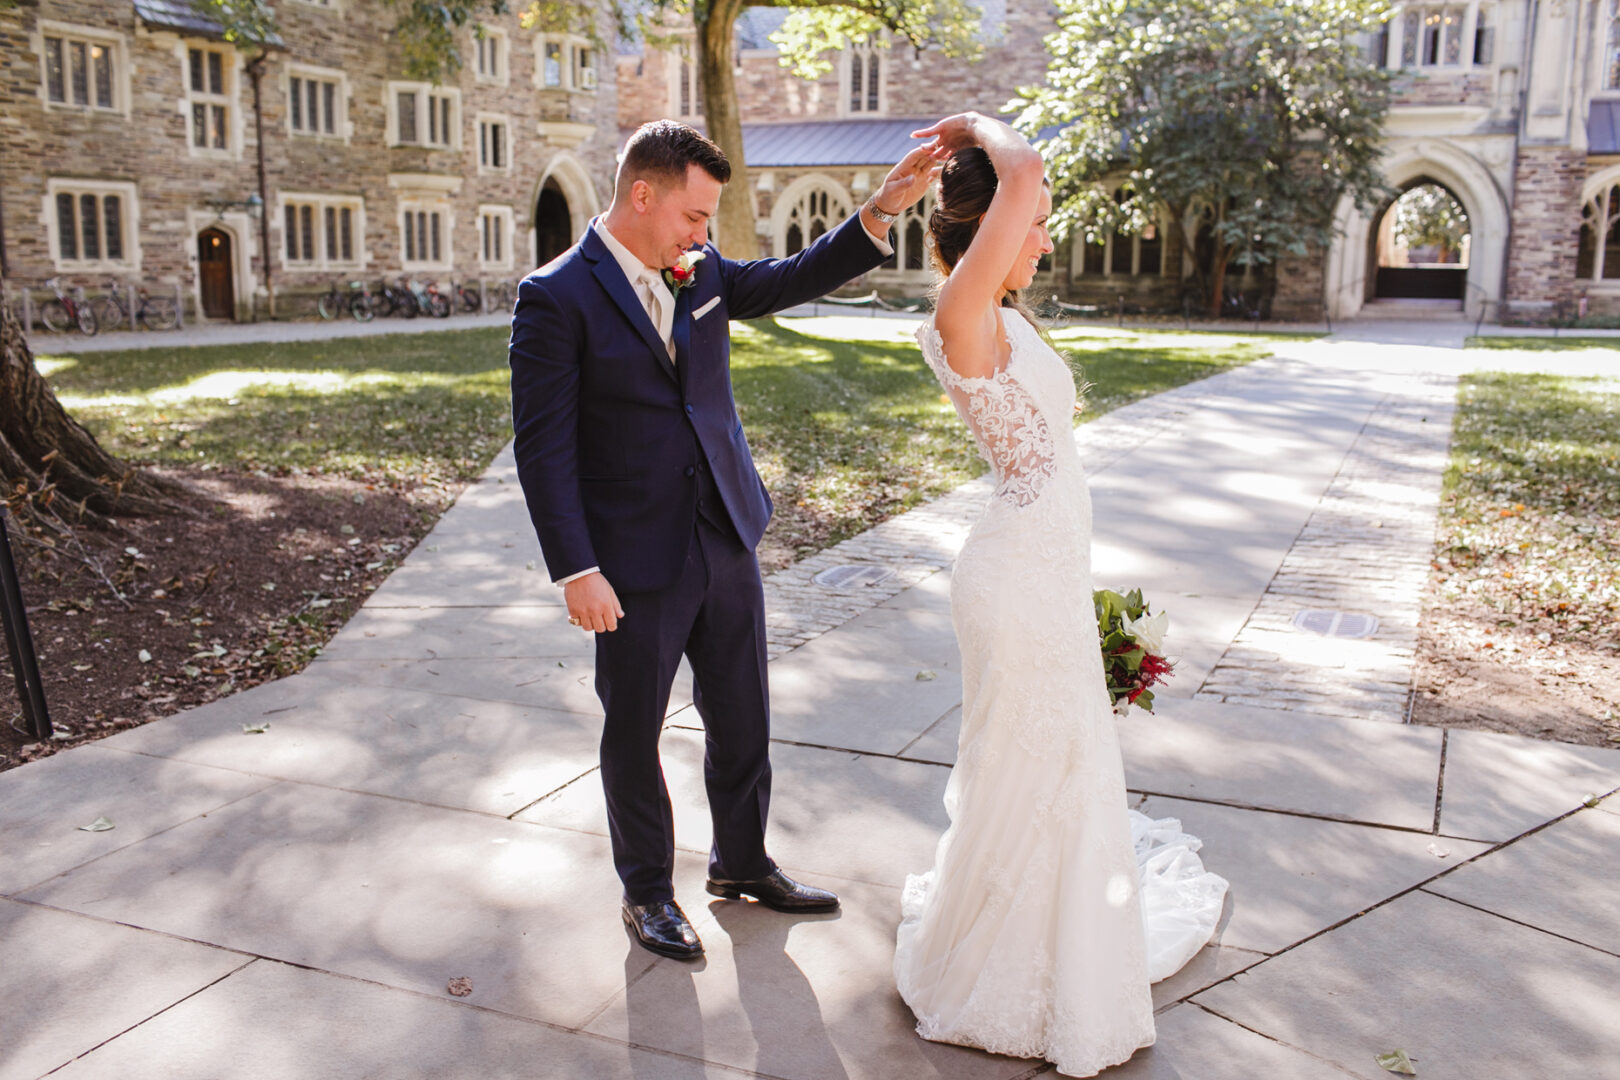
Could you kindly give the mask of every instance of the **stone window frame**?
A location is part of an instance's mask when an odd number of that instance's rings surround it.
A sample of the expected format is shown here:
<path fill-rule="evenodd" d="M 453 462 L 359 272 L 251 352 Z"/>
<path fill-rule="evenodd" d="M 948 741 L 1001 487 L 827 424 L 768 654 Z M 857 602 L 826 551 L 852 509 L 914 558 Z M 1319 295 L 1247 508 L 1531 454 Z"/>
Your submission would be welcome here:
<path fill-rule="evenodd" d="M 1601 58 L 1600 86 L 1596 93 L 1606 99 L 1620 93 L 1620 0 L 1606 0 L 1607 13 L 1599 13 L 1599 18 L 1604 21 L 1596 36 Z"/>
<path fill-rule="evenodd" d="M 1582 191 L 1579 236 L 1584 236 L 1598 219 L 1604 219 L 1605 229 L 1598 235 L 1594 246 L 1590 271 L 1584 275 L 1579 272 L 1583 243 L 1578 238 L 1576 281 L 1590 291 L 1606 294 L 1620 294 L 1620 276 L 1605 276 L 1604 270 L 1620 270 L 1620 242 L 1615 245 L 1614 266 L 1607 266 L 1609 245 L 1603 242 L 1611 234 L 1620 232 L 1620 181 L 1620 164 L 1613 164 L 1595 173 L 1586 180 Z"/>
<path fill-rule="evenodd" d="M 1171 270 L 1166 255 L 1169 219 L 1161 206 L 1156 223 L 1152 224 L 1159 244 L 1159 267 L 1156 272 L 1142 269 L 1142 233 L 1128 234 L 1118 229 L 1111 231 L 1102 245 L 1087 244 L 1083 231 L 1076 230 L 1070 252 L 1070 280 L 1075 281 L 1104 281 L 1117 278 L 1149 278 L 1166 276 Z M 1129 271 L 1116 269 L 1115 241 L 1126 236 L 1131 242 Z M 1087 249 L 1102 248 L 1100 270 L 1086 268 Z M 1116 187 L 1113 194 L 1117 201 L 1121 189 Z"/>
<path fill-rule="evenodd" d="M 868 43 L 852 43 L 840 52 L 837 71 L 838 81 L 838 115 L 846 117 L 884 117 L 888 115 L 888 90 L 890 81 L 887 61 L 892 50 L 883 45 Z M 859 107 L 853 97 L 855 71 L 858 63 L 862 70 L 864 86 L 860 94 Z M 871 72 L 873 63 L 877 65 L 877 104 L 871 106 Z"/>
<path fill-rule="evenodd" d="M 1392 71 L 1458 73 L 1494 65 L 1495 0 L 1423 0 L 1423 2 L 1403 3 L 1396 7 L 1387 22 L 1387 49 L 1384 65 Z M 1442 58 L 1433 63 L 1424 63 L 1420 54 L 1422 38 L 1411 39 L 1410 64 L 1407 59 L 1411 16 L 1417 16 L 1420 35 L 1426 18 L 1423 13 L 1442 13 L 1450 9 L 1458 10 L 1461 16 L 1459 30 L 1459 59 L 1455 62 L 1447 62 Z M 1440 47 L 1444 48 L 1443 36 Z"/>
<path fill-rule="evenodd" d="M 501 204 L 480 204 L 475 221 L 477 258 L 480 271 L 511 271 L 515 265 L 513 246 L 515 234 L 515 214 L 513 206 Z M 497 230 L 493 235 L 497 251 L 494 258 L 489 257 L 490 230 L 492 226 Z"/>
<path fill-rule="evenodd" d="M 475 115 L 474 127 L 477 131 L 477 171 L 479 175 L 509 175 L 513 167 L 514 131 L 510 116 L 502 113 L 480 112 Z M 499 164 L 489 164 L 485 131 L 486 125 L 500 125 L 502 132 L 500 138 L 499 153 L 501 160 Z"/>
<path fill-rule="evenodd" d="M 508 86 L 510 82 L 510 36 L 504 28 L 481 25 L 482 36 L 476 31 L 473 36 L 472 51 L 474 55 L 473 70 L 476 84 Z M 486 70 L 486 63 L 493 61 L 493 70 Z"/>
<path fill-rule="evenodd" d="M 535 63 L 532 83 L 539 90 L 564 90 L 581 93 L 596 93 L 600 80 L 601 50 L 588 38 L 575 34 L 542 33 L 533 36 Z M 558 53 L 558 82 L 547 82 L 547 46 L 557 47 Z M 588 67 L 581 67 L 581 55 L 588 55 L 592 58 Z"/>
<path fill-rule="evenodd" d="M 454 234 L 454 205 L 447 196 L 418 194 L 399 200 L 397 225 L 400 231 L 400 266 L 406 272 L 452 271 L 454 266 L 453 238 Z M 440 251 L 437 260 L 431 256 L 434 246 Z M 438 219 L 436 234 L 432 230 L 435 215 Z"/>
<path fill-rule="evenodd" d="M 390 80 L 385 83 L 384 102 L 387 112 L 385 137 L 388 147 L 458 152 L 463 148 L 462 129 L 462 98 L 460 88 L 417 81 Z M 415 93 L 412 127 L 417 138 L 411 141 L 403 140 L 398 98 L 404 93 Z M 438 126 L 444 126 L 449 142 L 432 142 L 427 138 Z M 436 109 L 434 103 L 445 99 L 451 103 L 449 120 L 444 123 L 442 109 Z"/>
<path fill-rule="evenodd" d="M 141 265 L 138 188 L 136 182 L 57 178 L 47 178 L 41 220 L 46 230 L 48 253 L 56 273 L 138 273 Z M 58 196 L 72 196 L 76 213 L 82 205 L 79 200 L 85 196 L 95 196 L 100 254 L 97 259 L 63 258 L 60 242 L 60 223 L 57 212 Z M 119 197 L 119 238 L 122 258 L 114 259 L 106 258 L 104 198 L 110 195 Z"/>
<path fill-rule="evenodd" d="M 180 38 L 176 46 L 183 95 L 179 104 L 185 127 L 185 142 L 190 156 L 200 158 L 240 160 L 243 141 L 241 128 L 242 118 L 241 99 L 240 55 L 231 44 L 200 38 Z M 207 116 L 212 119 L 214 109 L 224 109 L 225 147 L 217 147 L 205 136 L 210 145 L 198 146 L 195 141 L 195 110 L 199 105 L 208 110 Z M 221 88 L 217 93 L 211 86 L 211 79 L 205 75 L 203 90 L 194 90 L 192 81 L 194 54 L 201 58 L 216 53 L 220 58 Z M 213 133 L 213 125 L 208 123 L 206 132 Z"/>
<path fill-rule="evenodd" d="M 368 260 L 365 243 L 366 216 L 364 196 L 288 191 L 278 192 L 271 226 L 275 233 L 272 244 L 283 268 L 289 271 L 364 271 Z M 306 207 L 310 208 L 312 257 L 293 258 L 289 255 L 286 217 L 289 206 L 297 210 Z M 341 212 L 346 209 L 351 212 L 351 257 L 344 260 L 338 235 L 332 228 L 341 222 Z M 328 253 L 331 247 L 337 247 L 333 254 Z M 298 248 L 303 248 L 300 234 Z"/>
<path fill-rule="evenodd" d="M 870 272 L 875 280 L 890 282 L 933 282 L 934 274 L 928 254 L 927 225 L 929 216 L 937 203 L 936 191 L 931 187 L 920 201 L 907 208 L 891 227 L 894 265 L 890 266 L 888 260 Z M 860 195 L 870 187 L 870 178 L 859 174 L 852 185 L 852 195 Z"/>
<path fill-rule="evenodd" d="M 349 89 L 347 73 L 341 70 L 294 62 L 290 62 L 284 66 L 282 81 L 287 111 L 286 128 L 289 137 L 328 139 L 349 142 L 354 131 L 349 118 Z M 292 82 L 295 78 L 301 81 L 300 91 L 310 82 L 334 85 L 332 108 L 333 131 L 293 128 Z"/>
<path fill-rule="evenodd" d="M 671 117 L 684 121 L 701 120 L 704 114 L 701 84 L 701 73 L 696 61 L 692 38 L 688 34 L 667 51 L 668 63 L 667 81 L 668 93 L 668 112 Z"/>
<path fill-rule="evenodd" d="M 822 234 L 810 235 L 811 229 L 800 228 L 801 251 L 850 216 L 860 204 L 854 200 L 849 190 L 827 173 L 813 172 L 793 179 L 776 200 L 771 217 L 771 238 L 775 258 L 783 258 L 795 253 L 789 250 L 789 231 L 797 224 L 812 226 L 819 219 L 823 226 Z M 824 193 L 827 199 L 817 202 L 814 197 Z"/>
<path fill-rule="evenodd" d="M 30 44 L 39 61 L 40 85 L 39 100 L 46 110 L 121 116 L 127 120 L 131 114 L 131 68 L 128 41 L 124 34 L 104 28 L 53 20 L 40 19 L 30 35 Z M 72 97 L 68 85 L 71 70 L 66 61 L 65 43 L 71 41 L 87 45 L 87 103 L 80 104 L 67 100 L 58 102 L 51 100 L 46 38 L 64 40 L 64 98 Z M 88 49 L 98 45 L 106 49 L 109 55 L 110 75 L 107 82 L 113 104 L 105 106 L 96 103 L 96 90 L 100 84 L 94 77 Z"/>

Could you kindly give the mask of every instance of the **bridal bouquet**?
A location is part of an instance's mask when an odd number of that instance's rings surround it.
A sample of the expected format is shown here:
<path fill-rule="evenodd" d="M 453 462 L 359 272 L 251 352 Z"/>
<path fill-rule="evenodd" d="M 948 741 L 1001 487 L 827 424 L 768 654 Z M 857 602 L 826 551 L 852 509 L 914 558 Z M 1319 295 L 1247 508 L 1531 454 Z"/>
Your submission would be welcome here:
<path fill-rule="evenodd" d="M 1168 627 L 1168 615 L 1162 612 L 1152 616 L 1139 588 L 1125 595 L 1104 589 L 1094 591 L 1094 603 L 1098 621 L 1100 642 L 1107 685 L 1117 714 L 1124 715 L 1132 704 L 1152 712 L 1153 693 L 1151 687 L 1163 683 L 1174 667 L 1162 654 L 1163 639 Z"/>

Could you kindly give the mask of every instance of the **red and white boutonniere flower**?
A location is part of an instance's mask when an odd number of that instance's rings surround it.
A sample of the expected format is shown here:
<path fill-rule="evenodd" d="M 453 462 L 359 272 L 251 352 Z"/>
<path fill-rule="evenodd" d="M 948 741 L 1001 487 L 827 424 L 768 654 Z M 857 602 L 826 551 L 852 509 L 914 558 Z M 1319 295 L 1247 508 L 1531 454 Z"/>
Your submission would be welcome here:
<path fill-rule="evenodd" d="M 673 266 L 662 270 L 663 279 L 674 295 L 682 289 L 695 283 L 695 265 L 704 259 L 705 253 L 701 250 L 689 250 L 682 253 Z"/>

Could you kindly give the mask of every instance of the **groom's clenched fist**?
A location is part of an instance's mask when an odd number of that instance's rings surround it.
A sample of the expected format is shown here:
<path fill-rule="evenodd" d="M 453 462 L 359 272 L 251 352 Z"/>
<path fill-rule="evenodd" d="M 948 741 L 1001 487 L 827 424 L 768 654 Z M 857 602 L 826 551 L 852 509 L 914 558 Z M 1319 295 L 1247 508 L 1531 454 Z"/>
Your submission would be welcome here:
<path fill-rule="evenodd" d="M 564 595 L 571 622 L 584 630 L 594 632 L 610 632 L 617 629 L 618 619 L 625 617 L 615 592 L 604 576 L 599 571 L 569 582 L 564 588 Z"/>

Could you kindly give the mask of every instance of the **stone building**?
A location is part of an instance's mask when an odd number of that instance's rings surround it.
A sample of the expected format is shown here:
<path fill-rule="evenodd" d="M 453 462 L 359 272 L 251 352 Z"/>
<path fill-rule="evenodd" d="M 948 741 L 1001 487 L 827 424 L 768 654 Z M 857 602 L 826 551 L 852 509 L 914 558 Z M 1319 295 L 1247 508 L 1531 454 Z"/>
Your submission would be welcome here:
<path fill-rule="evenodd" d="M 1286 262 L 1276 273 L 1271 308 L 1278 316 L 1337 317 L 1410 310 L 1432 315 L 1455 311 L 1537 320 L 1562 312 L 1620 313 L 1620 0 L 1456 0 L 1399 4 L 1385 29 L 1362 45 L 1397 76 L 1386 131 L 1385 179 L 1395 194 L 1433 183 L 1451 194 L 1466 212 L 1470 231 L 1465 264 L 1410 266 L 1390 227 L 1394 197 L 1370 217 L 1347 203 L 1337 211 L 1340 234 L 1328 251 Z M 991 0 L 986 9 L 986 56 L 977 65 L 902 49 L 850 48 L 837 58 L 834 71 L 810 83 L 783 70 L 767 35 L 781 23 L 778 10 L 750 8 L 739 27 L 735 60 L 762 254 L 785 254 L 859 203 L 906 147 L 917 124 L 968 107 L 994 113 L 1046 69 L 1042 38 L 1055 27 L 1047 0 Z M 1100 244 L 1063 244 L 1037 283 L 1073 302 L 1170 311 L 1186 295 L 1199 251 L 1170 220 L 1138 235 L 1115 234 Z M 702 123 L 693 67 L 679 46 L 656 50 L 622 49 L 618 61 L 620 128 L 665 114 Z M 920 293 L 929 279 L 921 252 L 921 216 L 902 222 L 896 260 L 862 284 L 896 292 Z"/>
<path fill-rule="evenodd" d="M 405 78 L 400 50 L 384 29 L 395 16 L 377 0 L 282 0 L 276 5 L 281 41 L 258 70 L 185 0 L 26 0 L 0 10 L 0 204 L 4 277 L 12 288 L 60 278 L 64 285 L 100 289 L 110 280 L 183 291 L 191 311 L 226 320 L 266 311 L 263 245 L 282 314 L 309 312 L 311 295 L 349 279 L 513 280 L 571 243 L 609 196 L 618 129 L 612 54 L 585 38 L 524 32 L 515 14 L 491 19 L 461 42 L 465 66 L 436 85 Z"/>

